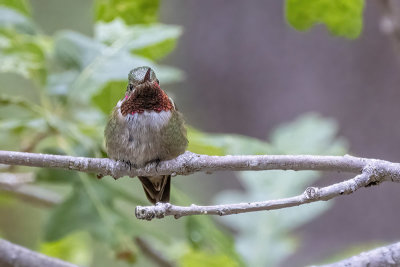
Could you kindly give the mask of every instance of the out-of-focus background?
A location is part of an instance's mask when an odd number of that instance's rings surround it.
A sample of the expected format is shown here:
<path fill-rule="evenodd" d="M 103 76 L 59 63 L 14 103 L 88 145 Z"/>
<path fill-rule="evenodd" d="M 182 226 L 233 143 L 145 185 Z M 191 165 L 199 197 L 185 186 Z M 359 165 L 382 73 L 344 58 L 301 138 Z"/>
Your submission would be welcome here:
<path fill-rule="evenodd" d="M 361 0 L 333 1 L 338 5 L 331 12 L 342 13 L 350 26 L 358 23 L 357 14 L 362 13 L 362 31 L 360 35 L 318 25 L 307 31 L 297 31 L 289 23 L 285 12 L 294 12 L 301 1 L 181 1 L 92 1 L 33 0 L 29 1 L 0 1 L 0 149 L 99 157 L 105 157 L 102 133 L 108 114 L 125 91 L 127 72 L 135 66 L 148 65 L 156 69 L 163 88 L 173 97 L 189 126 L 190 151 L 212 155 L 235 154 L 290 154 L 353 155 L 398 161 L 397 139 L 400 134 L 400 125 L 397 120 L 400 107 L 397 103 L 400 67 L 396 47 L 398 40 L 390 34 L 398 29 L 391 19 L 399 13 L 394 1 L 366 1 L 363 9 Z M 125 178 L 115 181 L 108 176 L 99 181 L 90 175 L 61 171 L 3 166 L 0 179 L 0 236 L 34 250 L 84 266 L 154 266 L 154 260 L 143 252 L 142 242 L 158 251 L 169 261 L 183 266 L 300 266 L 334 261 L 399 239 L 396 229 L 399 216 L 396 207 L 400 197 L 397 186 L 385 183 L 332 201 L 277 211 L 213 218 L 201 216 L 145 222 L 137 221 L 133 213 L 135 205 L 147 203 L 137 179 Z M 347 173 L 274 172 L 197 174 L 173 179 L 172 203 L 184 205 L 247 202 L 293 196 L 311 185 L 323 186 L 351 178 Z M 39 189 L 42 199 L 28 197 Z M 5 179 L 11 177 L 16 184 L 5 184 Z M 328 4 L 323 10 L 330 12 Z"/>

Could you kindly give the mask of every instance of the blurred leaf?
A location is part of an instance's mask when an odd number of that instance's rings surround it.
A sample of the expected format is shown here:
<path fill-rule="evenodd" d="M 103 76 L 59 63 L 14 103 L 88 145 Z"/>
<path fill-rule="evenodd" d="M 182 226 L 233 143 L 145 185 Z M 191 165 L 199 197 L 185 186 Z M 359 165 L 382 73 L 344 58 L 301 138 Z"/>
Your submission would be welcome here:
<path fill-rule="evenodd" d="M 66 71 L 55 73 L 51 73 L 48 77 L 46 88 L 47 92 L 51 95 L 62 96 L 67 96 L 68 92 L 69 91 L 71 86 L 79 74 L 79 71 L 75 70 L 64 70 Z"/>
<path fill-rule="evenodd" d="M 171 67 L 158 66 L 144 58 L 132 55 L 127 52 L 120 51 L 118 54 L 110 55 L 111 56 L 104 55 L 84 70 L 75 82 L 70 95 L 71 99 L 74 99 L 79 102 L 85 102 L 90 100 L 92 96 L 100 93 L 101 89 L 108 88 L 103 86 L 110 81 L 125 81 L 127 84 L 127 75 L 131 69 L 141 66 L 148 66 L 154 69 L 157 74 L 158 79 L 164 83 L 169 83 L 181 79 L 182 75 L 180 71 Z M 120 98 L 122 96 L 127 86 L 121 88 Z"/>
<path fill-rule="evenodd" d="M 146 58 L 153 60 L 159 60 L 163 58 L 168 54 L 175 48 L 176 44 L 176 39 L 168 39 L 157 44 L 146 47 L 141 49 L 135 50 L 135 54 L 139 55 Z"/>
<path fill-rule="evenodd" d="M 332 202 L 326 203 L 314 203 L 299 207 L 273 211 L 237 215 L 233 218 L 225 217 L 221 220 L 237 230 L 236 247 L 249 266 L 276 266 L 294 251 L 296 246 L 296 239 L 289 235 L 292 230 L 311 220 L 329 208 Z M 293 122 L 284 124 L 278 127 L 272 132 L 269 150 L 273 154 L 344 154 L 347 148 L 346 143 L 342 138 L 337 138 L 338 129 L 337 124 L 333 121 L 312 113 L 301 116 Z M 292 196 L 302 193 L 306 187 L 320 177 L 319 172 L 307 171 L 298 172 L 290 171 L 264 171 L 262 172 L 240 172 L 238 179 L 245 191 L 224 191 L 217 196 L 216 200 L 217 204 L 262 201 Z M 265 253 L 265 248 L 268 248 L 268 253 Z"/>
<path fill-rule="evenodd" d="M 199 251 L 193 250 L 187 253 L 182 257 L 180 266 L 185 267 L 201 267 L 205 266 L 212 267 L 229 267 L 242 266 L 237 262 L 235 261 L 227 255 L 221 254 L 217 254 L 207 253 L 203 251 Z"/>
<path fill-rule="evenodd" d="M 115 41 L 111 46 L 107 46 L 95 40 L 80 34 L 73 32 L 64 31 L 58 34 L 55 44 L 55 53 L 57 61 L 65 68 L 69 69 L 74 68 L 81 72 L 75 79 L 72 84 L 68 84 L 70 77 L 63 77 L 66 84 L 58 83 L 58 87 L 63 89 L 68 88 L 68 103 L 75 105 L 78 103 L 85 104 L 89 104 L 92 96 L 100 93 L 106 84 L 111 81 L 126 81 L 129 71 L 133 68 L 140 66 L 150 66 L 155 70 L 159 79 L 164 83 L 176 81 L 182 78 L 182 72 L 172 67 L 158 66 L 148 59 L 131 54 L 130 49 L 132 39 L 124 37 Z"/>
<path fill-rule="evenodd" d="M 124 261 L 131 264 L 135 263 L 137 260 L 137 255 L 134 251 L 130 250 L 118 250 L 120 251 L 116 251 L 115 258 L 118 260 Z"/>
<path fill-rule="evenodd" d="M 80 183 L 76 183 L 72 192 L 68 198 L 61 204 L 52 209 L 45 229 L 45 240 L 50 242 L 58 240 L 76 231 L 87 231 L 95 237 L 112 243 L 114 237 L 112 231 L 119 218 L 112 208 L 112 199 L 111 195 L 104 192 L 104 188 L 101 187 L 100 183 L 91 183 L 96 194 L 97 199 L 103 208 L 99 211 L 86 189 L 85 186 Z"/>
<path fill-rule="evenodd" d="M 100 90 L 98 94 L 94 95 L 92 99 L 94 105 L 98 107 L 102 112 L 106 114 L 110 114 L 117 103 L 122 97 L 125 90 L 126 90 L 127 82 L 117 81 L 112 81 L 108 83 L 107 83 L 104 88 Z"/>
<path fill-rule="evenodd" d="M 185 218 L 185 232 L 186 240 L 185 245 L 178 245 L 171 248 L 175 255 L 181 255 L 177 257 L 180 257 L 186 254 L 189 245 L 191 250 L 198 252 L 210 253 L 214 255 L 225 255 L 241 266 L 243 265 L 242 259 L 235 250 L 234 240 L 231 233 L 226 229 L 220 225 L 216 224 L 213 217 L 209 216 L 189 216 Z M 175 186 L 173 189 L 172 202 L 178 205 L 187 205 L 194 202 L 187 194 Z"/>
<path fill-rule="evenodd" d="M 3 64 L 0 64 L 0 72 L 14 72 L 26 78 L 36 80 L 42 84 L 43 84 L 46 78 L 45 57 L 45 53 L 39 41 L 39 37 L 21 34 L 18 34 L 14 29 L 0 29 L 0 60 Z"/>
<path fill-rule="evenodd" d="M 16 11 L 15 10 L 10 8 L 0 7 L 0 28 L 12 28 L 16 30 L 16 32 L 30 34 L 32 34 L 36 32 L 35 26 L 33 21 L 29 18 Z"/>
<path fill-rule="evenodd" d="M 95 25 L 95 38 L 100 41 L 107 44 L 111 44 L 119 39 L 124 38 L 129 40 L 125 46 L 125 49 L 133 51 L 136 54 L 149 59 L 154 60 L 160 59 L 172 51 L 175 46 L 177 38 L 181 35 L 182 30 L 180 26 L 173 25 L 156 24 L 146 25 L 127 26 L 121 19 L 115 19 L 114 21 L 107 23 L 100 22 Z"/>
<path fill-rule="evenodd" d="M 34 103 L 27 100 L 21 97 L 6 95 L 0 95 L 0 105 L 12 105 L 20 107 L 30 111 L 33 113 L 38 114 L 43 114 L 43 109 L 39 106 Z"/>
<path fill-rule="evenodd" d="M 237 253 L 235 249 L 234 239 L 229 231 L 216 224 L 212 217 L 206 216 L 189 216 L 185 218 L 185 231 L 186 239 L 192 249 L 199 252 L 202 251 L 209 253 L 227 256 L 237 263 L 243 266 L 241 258 Z M 193 202 L 185 193 L 174 186 L 173 190 L 174 194 L 172 196 L 173 202 L 179 205 L 186 205 Z M 185 252 L 185 248 L 179 247 L 174 249 L 177 249 L 182 253 Z"/>
<path fill-rule="evenodd" d="M 133 242 L 131 237 L 145 231 L 150 232 L 141 225 L 140 226 L 139 221 L 131 219 L 131 215 L 128 217 L 117 209 L 114 202 L 119 196 L 113 187 L 110 188 L 108 183 L 99 180 L 93 176 L 78 174 L 82 177 L 74 185 L 71 194 L 59 205 L 52 209 L 45 228 L 44 239 L 48 242 L 52 242 L 60 239 L 72 233 L 82 231 L 89 233 L 92 237 L 105 243 L 118 250 L 130 248 Z M 160 231 L 153 230 L 152 234 L 155 236 L 159 235 Z M 126 201 L 130 197 L 122 196 Z"/>
<path fill-rule="evenodd" d="M 191 216 L 186 219 L 186 235 L 188 240 L 191 244 L 193 249 L 200 251 L 211 251 L 215 253 L 228 256 L 237 263 L 242 262 L 235 250 L 233 238 L 227 233 L 218 228 L 210 217 L 204 216 Z"/>
<path fill-rule="evenodd" d="M 364 0 L 315 0 L 311 1 L 305 0 L 286 0 L 286 16 L 289 23 L 296 29 L 301 31 L 305 31 L 312 27 L 314 24 L 321 23 L 325 24 L 330 32 L 335 35 L 352 39 L 356 38 L 360 35 L 362 28 L 362 14 L 364 6 Z"/>
<path fill-rule="evenodd" d="M 77 173 L 73 171 L 64 170 L 60 169 L 41 168 L 37 171 L 36 176 L 36 180 L 39 182 L 60 183 L 76 183 L 79 179 L 79 177 Z"/>
<path fill-rule="evenodd" d="M 56 34 L 55 39 L 54 49 L 55 53 L 55 58 L 60 65 L 66 69 L 75 68 L 81 70 L 93 61 L 100 52 L 106 48 L 104 45 L 82 34 L 76 32 L 70 31 L 61 31 Z"/>
<path fill-rule="evenodd" d="M 195 153 L 213 155 L 224 155 L 231 154 L 229 155 L 242 154 L 267 154 L 270 148 L 269 143 L 257 139 L 245 136 L 230 134 L 209 134 L 193 129 L 195 128 L 188 127 L 188 133 L 189 145 L 188 150 Z"/>
<path fill-rule="evenodd" d="M 83 232 L 76 232 L 65 237 L 57 241 L 41 243 L 39 251 L 40 252 L 46 255 L 64 260 L 78 265 L 85 266 L 89 266 L 91 259 L 92 253 L 91 242 L 90 238 L 87 233 Z"/>
<path fill-rule="evenodd" d="M 95 23 L 95 31 L 94 35 L 96 40 L 109 45 L 122 39 L 128 41 L 124 45 L 126 49 L 131 50 L 142 49 L 172 39 L 176 39 L 182 34 L 182 27 L 175 25 L 168 25 L 156 23 L 148 25 L 135 25 L 131 26 L 126 24 L 120 19 L 116 19 L 108 23 L 101 22 Z"/>
<path fill-rule="evenodd" d="M 28 1 L 26 0 L 0 0 L 0 6 L 5 6 L 16 10 L 25 15 L 26 15 L 30 16 L 31 10 L 31 8 Z"/>
<path fill-rule="evenodd" d="M 225 152 L 223 148 L 222 147 L 209 144 L 208 140 L 213 138 L 208 137 L 205 133 L 192 129 L 194 128 L 188 127 L 188 139 L 189 141 L 188 150 L 194 153 L 212 155 L 218 155 L 220 156 L 226 154 L 223 152 Z"/>
<path fill-rule="evenodd" d="M 182 29 L 175 25 L 157 24 L 158 1 L 148 0 L 144 1 L 98 0 L 96 4 L 96 23 L 93 38 L 73 31 L 61 31 L 53 36 L 41 35 L 33 20 L 9 6 L 0 8 L 0 71 L 7 71 L 20 74 L 29 80 L 40 81 L 34 84 L 38 92 L 34 99 L 40 100 L 41 106 L 30 103 L 23 98 L 0 97 L 1 114 L 0 123 L 2 145 L 20 146 L 20 139 L 32 140 L 39 133 L 49 134 L 35 149 L 41 152 L 61 154 L 65 151 L 70 155 L 96 157 L 103 156 L 103 134 L 106 116 L 124 93 L 126 86 L 128 73 L 133 68 L 145 65 L 154 68 L 160 81 L 163 85 L 183 79 L 183 72 L 175 68 L 157 65 L 154 61 L 163 57 L 173 49 Z M 45 239 L 50 242 L 41 245 L 42 252 L 84 265 L 89 265 L 87 258 L 91 251 L 88 247 L 87 239 L 75 234 L 84 232 L 107 246 L 111 246 L 117 257 L 127 260 L 135 260 L 141 255 L 136 253 L 136 248 L 132 243 L 132 237 L 136 235 L 146 235 L 162 248 L 176 241 L 165 228 L 132 219 L 132 211 L 138 203 L 143 205 L 143 191 L 138 198 L 128 183 L 116 182 L 109 178 L 98 180 L 89 175 L 71 171 L 48 169 L 37 170 L 36 177 L 39 182 L 67 196 L 61 204 L 53 207 L 43 228 Z M 194 223 L 204 238 L 199 246 L 200 250 L 222 263 L 227 259 L 238 259 L 231 236 L 227 233 L 221 232 L 212 220 L 201 218 Z M 187 240 L 181 237 L 179 241 L 185 248 L 189 247 Z M 8 109 L 18 110 L 22 115 L 13 113 L 12 119 Z M 180 258 L 185 251 L 180 251 L 175 258 Z M 49 147 L 53 151 L 44 151 Z M 79 259 L 74 259 L 76 252 Z M 206 146 L 205 141 L 200 146 Z"/>
<path fill-rule="evenodd" d="M 97 20 L 109 22 L 117 18 L 122 18 L 128 25 L 135 24 L 139 24 L 156 22 L 157 18 L 159 4 L 159 0 L 137 0 L 133 1 L 121 0 L 95 0 L 95 16 L 96 22 Z"/>
<path fill-rule="evenodd" d="M 32 134 L 32 130 L 37 131 L 42 131 L 46 129 L 47 125 L 45 120 L 40 118 L 38 119 L 20 119 L 16 118 L 18 119 L 1 120 L 0 123 L 0 129 L 2 129 L 2 131 L 9 131 L 17 135 L 24 133 L 22 132 L 26 130 L 29 131 L 31 135 Z"/>
<path fill-rule="evenodd" d="M 346 140 L 341 137 L 336 137 L 339 129 L 336 121 L 330 118 L 324 118 L 320 115 L 316 113 L 306 113 L 299 117 L 295 121 L 288 123 L 284 123 L 272 131 L 270 139 L 273 144 L 273 154 L 308 154 L 331 155 L 335 154 L 339 155 L 343 154 L 349 149 Z"/>

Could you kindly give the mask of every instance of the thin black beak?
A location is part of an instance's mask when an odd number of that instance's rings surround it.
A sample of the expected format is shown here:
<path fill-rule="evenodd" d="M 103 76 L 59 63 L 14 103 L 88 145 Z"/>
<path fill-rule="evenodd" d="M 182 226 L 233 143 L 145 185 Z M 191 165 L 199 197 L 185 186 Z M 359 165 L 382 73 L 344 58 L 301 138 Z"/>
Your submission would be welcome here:
<path fill-rule="evenodd" d="M 150 81 L 150 76 L 151 70 L 149 67 L 148 69 L 143 80 L 143 83 L 149 81 Z"/>

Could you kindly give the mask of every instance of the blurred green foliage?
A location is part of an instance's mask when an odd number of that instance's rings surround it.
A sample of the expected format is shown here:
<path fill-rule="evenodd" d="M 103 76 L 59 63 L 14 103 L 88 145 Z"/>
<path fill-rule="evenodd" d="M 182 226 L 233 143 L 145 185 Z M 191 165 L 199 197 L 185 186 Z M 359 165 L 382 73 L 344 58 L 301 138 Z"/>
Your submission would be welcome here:
<path fill-rule="evenodd" d="M 128 71 L 136 66 L 148 65 L 155 69 L 162 84 L 180 81 L 184 73 L 172 67 L 155 63 L 172 51 L 182 30 L 179 26 L 157 23 L 158 1 L 98 0 L 94 2 L 95 10 L 94 36 L 88 36 L 69 30 L 62 30 L 47 36 L 32 20 L 29 1 L 0 1 L 0 72 L 17 74 L 29 82 L 34 93 L 30 96 L 23 91 L 15 89 L 16 84 L 7 84 L 8 88 L 0 88 L 0 111 L 1 145 L 12 146 L 14 150 L 96 157 L 106 157 L 103 145 L 103 131 L 108 115 L 115 104 L 124 94 Z M 62 203 L 55 206 L 48 211 L 39 248 L 44 253 L 83 265 L 107 266 L 106 253 L 97 252 L 99 244 L 107 244 L 107 249 L 126 264 L 134 262 L 143 263 L 143 258 L 134 240 L 134 236 L 141 236 L 182 266 L 232 266 L 277 264 L 294 250 L 295 240 L 289 234 L 291 230 L 320 214 L 328 205 L 317 205 L 313 208 L 304 207 L 295 212 L 262 213 L 232 217 L 225 222 L 238 231 L 236 238 L 226 229 L 207 216 L 192 216 L 173 223 L 184 226 L 176 230 L 179 234 L 170 234 L 164 222 L 142 222 L 135 219 L 132 213 L 136 205 L 146 203 L 143 192 L 127 179 L 121 179 L 116 182 L 108 177 L 99 180 L 93 175 L 69 171 L 44 169 L 29 170 L 35 172 L 36 184 L 56 191 L 64 197 Z M 290 153 L 337 154 L 344 153 L 345 147 L 343 140 L 335 138 L 337 127 L 334 122 L 315 115 L 308 115 L 288 124 L 277 128 L 271 136 L 271 143 L 245 136 L 224 134 L 208 134 L 189 127 L 188 133 L 191 152 L 214 155 Z M 246 172 L 238 175 L 245 191 L 220 194 L 218 198 L 223 202 L 238 200 L 245 202 L 287 196 L 299 192 L 320 176 L 315 172 L 290 173 L 272 172 Z M 176 204 L 193 203 L 180 189 L 174 188 L 173 199 Z M 266 246 L 271 253 L 265 253 Z"/>
<path fill-rule="evenodd" d="M 62 239 L 52 242 L 42 243 L 40 246 L 39 251 L 47 255 L 51 255 L 54 257 L 68 261 L 71 261 L 79 265 L 86 266 L 90 265 L 91 259 L 91 253 L 87 253 L 92 251 L 90 245 L 91 242 L 90 237 L 87 233 L 83 232 L 76 232 Z"/>
<path fill-rule="evenodd" d="M 1 108 L 12 107 L 12 116 L 1 116 L 0 125 L 5 138 L 0 141 L 4 144 L 16 139 L 14 150 L 24 150 L 29 146 L 29 151 L 46 153 L 101 157 L 105 156 L 103 144 L 103 131 L 108 115 L 125 90 L 127 75 L 130 69 L 144 64 L 154 68 L 163 84 L 179 81 L 183 77 L 181 71 L 171 67 L 159 65 L 154 62 L 172 51 L 181 32 L 181 27 L 156 23 L 159 1 L 144 1 L 139 5 L 130 1 L 96 1 L 96 19 L 93 38 L 71 30 L 62 30 L 51 36 L 46 35 L 31 21 L 29 4 L 25 1 L 0 2 L 0 54 L 1 65 L 0 72 L 15 73 L 32 82 L 36 97 L 31 98 L 17 92 L 3 88 L 0 95 Z M 39 169 L 35 171 L 37 185 L 57 187 L 57 191 L 65 196 L 63 202 L 50 210 L 46 222 L 43 226 L 43 239 L 39 249 L 44 253 L 80 264 L 88 265 L 92 260 L 91 240 L 108 244 L 117 258 L 127 262 L 140 261 L 139 250 L 133 241 L 134 236 L 154 237 L 151 244 L 164 247 L 175 240 L 160 229 L 136 220 L 132 214 L 135 205 L 146 203 L 142 193 L 137 198 L 132 191 L 132 182 L 128 187 L 106 178 L 100 181 L 92 175 L 61 170 Z M 187 221 L 188 236 L 185 249 L 176 254 L 173 258 L 190 260 L 192 255 L 211 256 L 220 259 L 230 259 L 238 264 L 240 260 L 234 249 L 233 240 L 228 232 L 221 232 L 210 218 L 200 218 Z M 204 242 L 195 245 L 190 240 L 191 225 L 195 225 Z M 207 144 L 207 140 L 192 141 L 195 147 L 218 149 L 223 155 L 223 150 Z M 83 231 L 93 239 L 82 238 L 75 233 Z M 74 248 L 81 238 L 81 243 L 78 257 Z M 146 16 L 140 16 L 142 6 L 146 6 Z"/>
<path fill-rule="evenodd" d="M 248 266 L 276 266 L 297 249 L 297 239 L 291 235 L 291 231 L 310 221 L 329 208 L 332 202 L 317 202 L 309 205 L 274 211 L 245 214 L 223 217 L 223 222 L 236 230 L 236 246 Z M 264 150 L 264 154 L 305 154 L 328 155 L 343 155 L 347 150 L 347 142 L 342 138 L 337 138 L 338 126 L 333 120 L 323 118 L 315 113 L 310 113 L 301 116 L 293 122 L 281 125 L 274 130 L 270 136 L 269 149 Z M 234 203 L 260 201 L 295 196 L 303 193 L 306 187 L 320 178 L 320 173 L 315 171 L 304 171 L 300 172 L 288 171 L 263 171 L 259 172 L 243 172 L 239 173 L 239 180 L 245 191 L 226 191 L 219 193 L 216 199 L 215 203 Z M 254 153 L 259 153 L 259 149 L 253 149 Z M 252 152 L 250 147 L 247 152 Z"/>
<path fill-rule="evenodd" d="M 31 8 L 27 0 L 0 0 L 0 5 L 3 6 L 9 7 L 16 10 L 24 15 L 31 15 Z"/>
<path fill-rule="evenodd" d="M 159 0 L 137 0 L 133 1 L 119 0 L 95 0 L 96 20 L 101 21 L 110 22 L 119 17 L 123 19 L 128 25 L 137 24 L 142 24 L 153 23 L 157 22 L 157 18 L 158 12 Z"/>
<path fill-rule="evenodd" d="M 362 30 L 362 14 L 364 6 L 364 0 L 286 0 L 286 17 L 290 25 L 298 30 L 303 31 L 309 30 L 312 26 L 318 23 L 325 24 L 329 31 L 333 34 L 342 37 L 353 39 L 358 37 Z"/>

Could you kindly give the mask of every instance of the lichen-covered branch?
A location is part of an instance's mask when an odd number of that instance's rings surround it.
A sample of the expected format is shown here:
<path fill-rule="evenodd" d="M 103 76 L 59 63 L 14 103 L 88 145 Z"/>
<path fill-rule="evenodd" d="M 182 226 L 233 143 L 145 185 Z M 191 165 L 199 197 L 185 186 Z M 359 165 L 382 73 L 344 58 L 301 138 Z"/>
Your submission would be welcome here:
<path fill-rule="evenodd" d="M 13 267 L 17 266 L 22 267 L 78 267 L 77 265 L 71 264 L 58 259 L 49 257 L 39 253 L 35 252 L 23 247 L 11 243 L 5 240 L 0 239 L 0 266 L 5 267 Z"/>
<path fill-rule="evenodd" d="M 367 266 L 400 266 L 400 242 L 386 246 L 382 247 L 366 252 L 364 252 L 356 256 L 334 263 L 320 266 L 327 267 L 333 267 L 346 266 L 350 267 Z"/>

